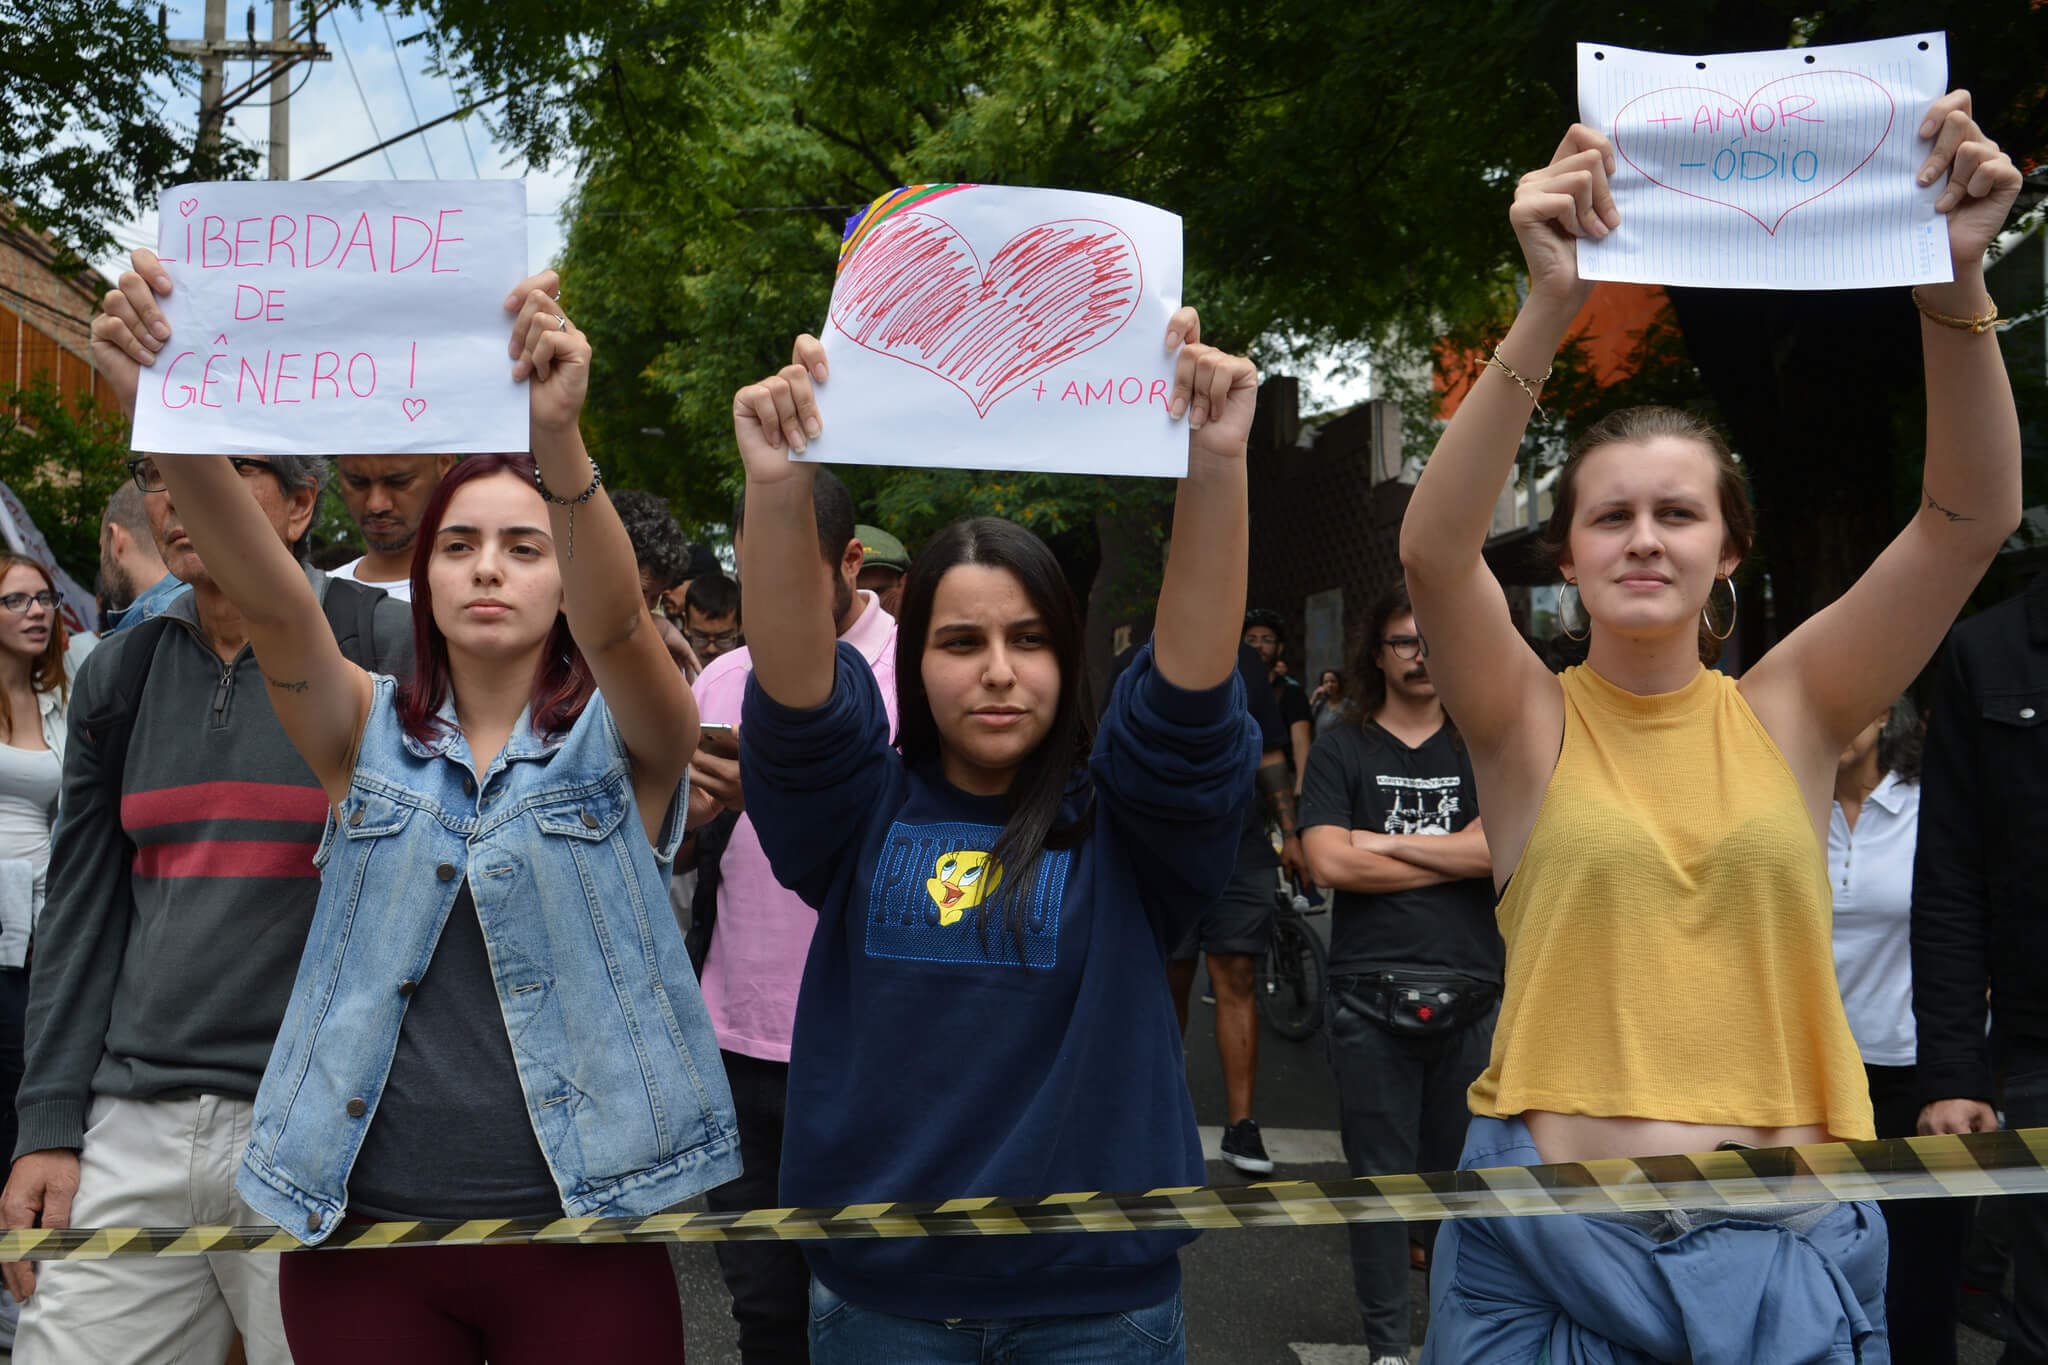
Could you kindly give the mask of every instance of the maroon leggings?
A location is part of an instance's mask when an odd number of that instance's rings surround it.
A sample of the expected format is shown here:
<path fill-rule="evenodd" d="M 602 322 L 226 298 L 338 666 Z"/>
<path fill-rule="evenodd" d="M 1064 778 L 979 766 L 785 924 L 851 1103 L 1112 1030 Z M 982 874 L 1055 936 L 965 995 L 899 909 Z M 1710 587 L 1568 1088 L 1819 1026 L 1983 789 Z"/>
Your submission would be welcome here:
<path fill-rule="evenodd" d="M 601 1245 L 416 1248 L 299 1252 L 282 1255 L 280 1283 L 284 1327 L 296 1365 L 467 1365 L 559 1365 L 562 1361 L 679 1364 L 684 1360 L 684 1331 L 678 1293 L 667 1252 L 661 1245 Z"/>

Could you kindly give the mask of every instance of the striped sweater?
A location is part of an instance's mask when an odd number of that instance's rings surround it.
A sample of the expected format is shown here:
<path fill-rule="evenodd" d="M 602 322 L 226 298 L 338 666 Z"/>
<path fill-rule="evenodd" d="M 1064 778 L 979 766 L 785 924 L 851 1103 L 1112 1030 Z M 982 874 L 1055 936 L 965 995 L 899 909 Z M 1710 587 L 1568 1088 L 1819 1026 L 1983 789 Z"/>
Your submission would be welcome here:
<path fill-rule="evenodd" d="M 74 688 L 62 795 L 45 911 L 36 930 L 17 1152 L 81 1146 L 86 1112 L 94 1095 L 142 1099 L 207 1093 L 238 1097 L 254 1096 L 285 1008 L 320 886 L 312 860 L 327 815 L 325 796 L 277 722 L 252 653 L 246 648 L 224 665 L 202 636 L 189 593 L 164 611 L 171 623 L 162 634 L 126 631 L 104 642 L 87 661 Z M 153 641 L 155 652 L 137 708 L 117 804 L 110 800 L 90 722 L 106 713 L 127 650 Z M 358 661 L 388 668 L 409 654 L 410 611 L 396 601 L 377 604 L 375 656 Z M 318 592 L 328 591 L 326 576 L 307 570 Z"/>

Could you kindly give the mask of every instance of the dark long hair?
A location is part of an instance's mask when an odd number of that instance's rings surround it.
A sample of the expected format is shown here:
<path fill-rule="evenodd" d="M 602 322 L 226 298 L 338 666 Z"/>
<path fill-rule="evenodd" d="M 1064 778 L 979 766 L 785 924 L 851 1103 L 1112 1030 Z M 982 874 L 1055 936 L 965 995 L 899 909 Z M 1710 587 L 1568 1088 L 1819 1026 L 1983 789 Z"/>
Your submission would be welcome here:
<path fill-rule="evenodd" d="M 1349 686 L 1357 700 L 1359 724 L 1369 725 L 1375 712 L 1385 704 L 1387 690 L 1386 678 L 1379 661 L 1379 648 L 1387 623 L 1397 616 L 1413 613 L 1412 603 L 1404 581 L 1398 580 L 1373 601 L 1354 652 Z"/>
<path fill-rule="evenodd" d="M 1924 731 L 1917 709 L 1909 696 L 1902 695 L 1892 703 L 1877 743 L 1877 754 L 1880 772 L 1895 773 L 1903 783 L 1916 783 L 1920 780 L 1924 743 Z"/>
<path fill-rule="evenodd" d="M 428 570 L 438 534 L 455 491 L 474 479 L 509 473 L 531 487 L 536 467 L 530 454 L 493 453 L 468 456 L 444 477 L 426 505 L 414 548 L 411 577 L 413 599 L 414 663 L 412 676 L 399 686 L 397 712 L 405 732 L 423 743 L 431 740 L 446 728 L 437 713 L 453 692 L 446 638 L 435 621 Z M 595 691 L 594 679 L 569 630 L 565 615 L 558 614 L 536 668 L 530 700 L 530 724 L 536 735 L 551 736 L 568 730 Z"/>
<path fill-rule="evenodd" d="M 935 535 L 913 560 L 905 579 L 896 649 L 900 748 L 908 766 L 940 763 L 943 747 L 921 673 L 938 585 L 948 571 L 963 563 L 999 568 L 1014 574 L 1035 609 L 1060 665 L 1061 692 L 1051 727 L 1039 745 L 1022 760 L 1009 788 L 1007 817 L 990 857 L 1004 868 L 1003 885 L 976 912 L 986 942 L 990 901 L 1002 902 L 1005 926 L 1022 946 L 1023 917 L 1035 890 L 1043 852 L 1079 844 L 1092 826 L 1092 801 L 1070 824 L 1061 824 L 1062 806 L 1092 745 L 1094 708 L 1089 699 L 1080 608 L 1052 552 L 1035 534 L 1005 519 L 985 517 L 956 522 Z"/>

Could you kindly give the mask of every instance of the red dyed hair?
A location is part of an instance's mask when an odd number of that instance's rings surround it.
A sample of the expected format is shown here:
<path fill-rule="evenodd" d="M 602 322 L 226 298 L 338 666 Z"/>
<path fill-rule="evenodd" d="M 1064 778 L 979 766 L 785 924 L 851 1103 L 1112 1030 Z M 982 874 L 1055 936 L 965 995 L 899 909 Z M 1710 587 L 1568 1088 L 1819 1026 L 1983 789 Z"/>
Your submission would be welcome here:
<path fill-rule="evenodd" d="M 453 692 L 446 639 L 435 620 L 428 570 L 437 536 L 454 493 L 468 481 L 507 473 L 532 486 L 536 463 L 529 454 L 491 453 L 465 457 L 443 478 L 426 505 L 415 544 L 411 574 L 414 638 L 413 675 L 400 685 L 397 698 L 398 715 L 405 732 L 424 744 L 446 729 L 437 713 Z M 552 736 L 570 729 L 595 691 L 594 677 L 571 634 L 565 616 L 558 615 L 535 673 L 530 701 L 530 723 L 536 734 Z"/>

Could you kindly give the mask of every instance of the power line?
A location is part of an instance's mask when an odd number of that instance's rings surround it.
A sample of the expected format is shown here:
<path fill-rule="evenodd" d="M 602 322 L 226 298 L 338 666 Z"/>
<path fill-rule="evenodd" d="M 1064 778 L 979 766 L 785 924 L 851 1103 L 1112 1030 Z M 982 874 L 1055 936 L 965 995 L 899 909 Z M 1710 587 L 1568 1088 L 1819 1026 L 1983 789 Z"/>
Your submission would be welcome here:
<path fill-rule="evenodd" d="M 510 94 L 508 90 L 493 93 L 395 136 L 329 165 L 304 177 L 307 181 L 316 179 L 375 153 L 383 152 L 391 146 L 484 106 Z M 388 152 L 385 159 L 389 165 Z"/>
<path fill-rule="evenodd" d="M 381 132 L 377 127 L 374 116 L 359 79 L 343 34 L 341 24 L 336 23 L 334 30 L 337 43 L 341 51 L 374 136 L 382 138 Z M 395 139 L 382 141 L 372 150 L 382 151 L 389 176 L 395 180 L 398 176 L 387 149 Z M 346 161 L 335 165 L 349 164 Z M 307 179 L 317 178 L 308 175 Z M 350 158 L 351 161 L 360 158 Z"/>
<path fill-rule="evenodd" d="M 419 112 L 410 87 L 409 79 L 399 54 L 398 45 L 389 23 L 388 14 L 380 9 L 380 15 L 400 78 L 403 91 L 416 125 L 421 122 Z M 434 180 L 441 180 L 429 140 L 422 138 L 420 144 L 426 154 Z"/>

